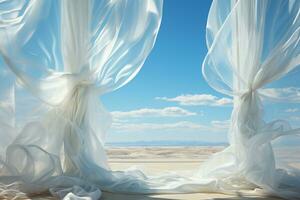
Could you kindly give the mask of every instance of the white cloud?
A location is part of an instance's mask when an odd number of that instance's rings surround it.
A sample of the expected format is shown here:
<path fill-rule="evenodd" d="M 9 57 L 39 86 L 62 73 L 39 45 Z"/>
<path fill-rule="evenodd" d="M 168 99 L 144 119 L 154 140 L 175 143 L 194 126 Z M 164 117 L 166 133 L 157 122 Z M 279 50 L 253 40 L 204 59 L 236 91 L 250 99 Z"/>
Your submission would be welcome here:
<path fill-rule="evenodd" d="M 227 120 L 225 121 L 212 121 L 210 125 L 203 125 L 203 124 L 186 121 L 181 121 L 173 123 L 125 123 L 121 122 L 115 123 L 113 125 L 113 129 L 118 131 L 121 132 L 128 132 L 157 131 L 182 131 L 186 132 L 191 131 L 197 131 L 201 132 L 205 131 L 209 132 L 224 131 L 229 128 L 229 121 Z"/>
<path fill-rule="evenodd" d="M 297 108 L 288 108 L 290 109 L 286 109 L 285 112 L 291 113 L 298 112 L 300 110 Z"/>
<path fill-rule="evenodd" d="M 128 111 L 117 111 L 111 112 L 114 118 L 117 119 L 131 118 L 148 117 L 176 117 L 189 116 L 193 116 L 197 115 L 197 113 L 186 110 L 179 107 L 168 107 L 160 109 L 144 108 L 136 110 Z"/>
<path fill-rule="evenodd" d="M 179 121 L 181 122 L 171 123 L 135 123 L 137 124 L 131 123 L 115 123 L 113 124 L 113 128 L 119 131 L 124 132 L 131 132 L 150 131 L 167 131 L 165 130 L 172 131 L 180 130 L 189 131 L 205 130 L 208 128 L 207 127 L 202 125 L 186 121 Z"/>
<path fill-rule="evenodd" d="M 294 87 L 285 87 L 283 88 L 268 88 L 260 89 L 259 92 L 264 95 L 273 99 L 278 100 L 284 100 L 290 102 L 299 102 L 300 100 L 300 88 Z"/>
<path fill-rule="evenodd" d="M 171 98 L 167 97 L 157 97 L 154 99 L 170 102 L 175 102 L 181 104 L 179 105 L 192 106 L 221 106 L 232 105 L 233 101 L 231 98 L 221 97 L 217 97 L 213 95 L 209 94 L 184 94 L 186 95 L 182 95 Z M 272 99 L 284 100 L 290 102 L 300 102 L 300 88 L 296 87 L 285 87 L 283 88 L 269 88 L 259 89 L 260 94 L 271 98 Z"/>
<path fill-rule="evenodd" d="M 232 99 L 228 98 L 221 98 L 214 96 L 210 94 L 198 94 L 190 95 L 192 94 L 188 94 L 186 95 L 181 95 L 173 98 L 163 97 L 156 97 L 157 100 L 162 100 L 170 102 L 176 102 L 180 104 L 180 105 L 195 106 L 201 105 L 212 106 L 222 106 L 231 105 L 232 103 Z"/>
<path fill-rule="evenodd" d="M 226 120 L 222 121 L 212 121 L 211 123 L 213 127 L 221 129 L 228 129 L 230 125 L 230 120 Z"/>

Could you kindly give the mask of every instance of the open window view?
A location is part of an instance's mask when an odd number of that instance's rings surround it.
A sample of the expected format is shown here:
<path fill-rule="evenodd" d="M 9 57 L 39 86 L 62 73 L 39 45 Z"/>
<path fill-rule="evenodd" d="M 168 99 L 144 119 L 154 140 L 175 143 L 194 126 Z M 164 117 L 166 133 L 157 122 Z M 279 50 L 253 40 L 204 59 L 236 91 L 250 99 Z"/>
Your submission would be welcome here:
<path fill-rule="evenodd" d="M 108 199 L 112 200 L 215 199 L 300 199 L 300 2 L 296 0 L 136 0 L 52 0 L 5 0 L 0 3 L 0 199 L 44 199 L 89 200 Z"/>

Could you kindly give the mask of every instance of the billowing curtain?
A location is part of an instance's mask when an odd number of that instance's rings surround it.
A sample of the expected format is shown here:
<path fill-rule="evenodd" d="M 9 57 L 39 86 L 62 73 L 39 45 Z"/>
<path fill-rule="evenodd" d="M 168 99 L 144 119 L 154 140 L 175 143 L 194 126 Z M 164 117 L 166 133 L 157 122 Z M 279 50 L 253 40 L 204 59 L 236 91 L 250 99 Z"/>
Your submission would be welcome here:
<path fill-rule="evenodd" d="M 293 129 L 288 121 L 277 119 L 273 121 L 266 121 L 263 116 L 264 103 L 269 100 L 284 101 L 284 103 L 300 102 L 300 96 L 297 88 L 291 85 L 281 84 L 280 80 L 294 72 L 300 63 L 300 1 L 288 0 L 213 0 L 209 14 L 207 24 L 207 42 L 208 52 L 203 64 L 203 74 L 209 85 L 219 92 L 233 97 L 234 102 L 229 133 L 229 140 L 230 146 L 223 151 L 213 156 L 211 160 L 206 163 L 200 174 L 204 176 L 216 177 L 222 183 L 224 188 L 230 190 L 237 190 L 261 188 L 266 192 L 286 198 L 292 198 L 299 197 L 300 185 L 300 171 L 287 166 L 288 162 L 284 165 L 280 164 L 273 147 L 273 141 L 279 138 L 300 134 L 300 129 Z M 293 153 L 292 148 L 285 148 L 287 156 L 291 158 Z M 290 76 L 297 79 L 299 84 L 299 77 Z"/>
<path fill-rule="evenodd" d="M 299 197 L 300 185 L 300 171 L 281 164 L 279 169 L 277 157 L 272 144 L 274 139 L 300 134 L 300 129 L 293 129 L 286 120 L 265 121 L 263 117 L 263 100 L 269 99 L 299 102 L 298 88 L 270 88 L 269 84 L 282 79 L 287 74 L 292 73 L 300 63 L 300 2 L 295 0 L 214 0 L 209 13 L 207 27 L 207 39 L 208 53 L 203 64 L 203 74 L 209 84 L 218 91 L 234 98 L 234 104 L 229 135 L 230 146 L 201 165 L 199 172 L 187 175 L 172 173 L 148 177 L 139 170 L 110 171 L 103 147 L 106 132 L 110 125 L 110 115 L 100 103 L 100 96 L 123 86 L 136 75 L 153 47 L 160 24 L 162 12 L 162 0 L 64 0 L 60 1 L 36 0 L 28 1 L 8 0 L 0 2 L 0 51 L 2 59 L 0 70 L 0 195 L 13 196 L 46 191 L 59 198 L 70 199 L 99 199 L 102 190 L 114 192 L 137 193 L 154 193 L 219 192 L 233 194 L 238 191 L 259 191 L 287 198 Z M 287 91 L 286 95 L 278 95 L 279 91 Z"/>
<path fill-rule="evenodd" d="M 97 200 L 102 193 L 98 188 L 113 188 L 118 175 L 110 172 L 103 146 L 105 139 L 105 135 L 111 123 L 110 115 L 101 104 L 99 97 L 104 94 L 118 89 L 134 78 L 144 63 L 154 44 L 160 26 L 162 11 L 162 0 L 65 0 L 61 1 L 35 0 L 5 0 L 0 2 L 0 48 L 2 59 L 0 71 L 1 86 L 0 99 L 0 172 L 1 180 L 0 195 L 23 195 L 19 192 L 34 193 L 50 189 L 51 193 L 61 198 L 73 199 L 74 195 L 81 196 L 86 196 Z M 121 176 L 126 180 L 126 173 Z M 129 183 L 126 187 L 131 187 Z"/>

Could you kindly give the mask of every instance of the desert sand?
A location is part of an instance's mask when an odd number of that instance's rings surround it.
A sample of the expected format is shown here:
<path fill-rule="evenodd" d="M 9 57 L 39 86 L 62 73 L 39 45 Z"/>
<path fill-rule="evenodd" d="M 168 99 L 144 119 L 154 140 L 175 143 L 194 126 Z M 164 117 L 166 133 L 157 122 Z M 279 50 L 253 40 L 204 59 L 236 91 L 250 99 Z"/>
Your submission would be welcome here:
<path fill-rule="evenodd" d="M 180 173 L 196 170 L 202 162 L 206 160 L 212 154 L 221 150 L 225 147 L 129 147 L 119 148 L 113 147 L 115 148 L 108 148 L 107 151 L 110 165 L 112 170 L 124 170 L 130 168 L 135 168 L 142 169 L 147 174 L 151 175 L 168 171 L 172 171 Z M 218 200 L 241 199 L 253 200 L 258 199 L 280 199 L 273 197 L 245 196 L 241 194 L 237 194 L 232 196 L 222 194 L 210 193 L 177 194 L 144 195 L 120 194 L 116 194 L 107 192 L 103 192 L 101 200 Z M 32 198 L 36 200 L 47 199 L 55 199 L 46 195 L 45 195 Z"/>
<path fill-rule="evenodd" d="M 130 148 L 112 148 L 108 149 L 109 162 L 112 170 L 122 170 L 130 168 L 136 168 L 141 169 L 148 175 L 152 175 L 171 171 L 179 173 L 186 173 L 196 169 L 214 153 L 220 151 L 225 147 L 134 147 Z M 245 199 L 249 200 L 260 199 L 280 199 L 273 197 L 245 196 L 241 194 L 237 194 L 234 196 L 212 193 L 175 194 L 149 195 L 130 195 L 118 194 L 104 193 L 102 197 L 103 200 L 214 200 Z"/>
<path fill-rule="evenodd" d="M 223 149 L 223 147 L 144 147 L 133 147 L 131 148 L 112 148 L 108 149 L 108 153 L 109 161 L 112 170 L 122 170 L 130 168 L 136 168 L 141 169 L 147 174 L 151 175 L 168 171 L 182 172 L 183 171 L 189 171 L 200 165 L 199 164 L 208 159 L 210 155 Z"/>

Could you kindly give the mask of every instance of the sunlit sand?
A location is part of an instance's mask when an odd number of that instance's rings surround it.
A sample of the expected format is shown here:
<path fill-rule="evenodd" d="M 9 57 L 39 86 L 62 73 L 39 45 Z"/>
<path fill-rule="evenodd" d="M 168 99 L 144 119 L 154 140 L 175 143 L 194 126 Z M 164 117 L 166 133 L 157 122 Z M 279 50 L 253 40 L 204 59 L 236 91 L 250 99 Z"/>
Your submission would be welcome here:
<path fill-rule="evenodd" d="M 112 148 L 108 149 L 109 162 L 112 170 L 122 170 L 130 168 L 135 168 L 143 170 L 148 175 L 153 175 L 165 172 L 185 174 L 197 171 L 202 162 L 206 160 L 214 153 L 222 150 L 225 147 L 133 147 L 131 148 Z M 271 197 L 245 196 L 240 193 L 235 196 L 226 195 L 222 194 L 210 193 L 178 194 L 148 195 L 128 195 L 120 194 L 104 193 L 102 199 L 105 200 L 173 200 L 207 200 L 212 199 L 216 200 L 235 199 L 279 199 L 277 198 Z"/>
<path fill-rule="evenodd" d="M 116 171 L 130 169 L 140 169 L 148 175 L 152 175 L 169 172 L 170 173 L 191 174 L 197 170 L 201 164 L 203 162 L 209 158 L 212 154 L 222 150 L 225 147 L 115 147 L 106 149 L 109 158 L 109 162 L 112 170 Z M 208 200 L 212 199 L 216 200 L 237 199 L 246 199 L 250 200 L 259 199 L 280 199 L 273 197 L 252 196 L 243 194 L 242 192 L 235 195 L 228 195 L 213 193 L 174 194 L 144 195 L 124 194 L 112 193 L 108 192 L 104 192 L 100 200 L 203 200 Z M 43 199 L 56 199 L 47 194 L 40 195 L 29 196 L 28 199 L 42 200 Z M 281 149 L 275 151 L 282 158 L 286 157 L 286 152 L 291 152 L 291 150 Z M 299 161 L 300 154 L 298 148 L 293 153 L 294 161 Z M 300 167 L 299 163 L 290 161 L 293 167 Z"/>

